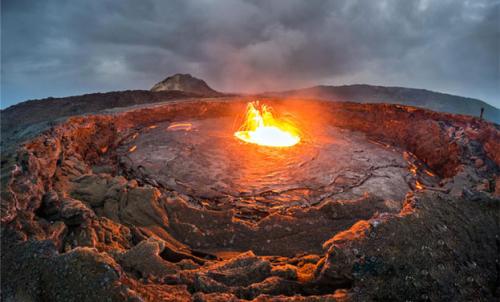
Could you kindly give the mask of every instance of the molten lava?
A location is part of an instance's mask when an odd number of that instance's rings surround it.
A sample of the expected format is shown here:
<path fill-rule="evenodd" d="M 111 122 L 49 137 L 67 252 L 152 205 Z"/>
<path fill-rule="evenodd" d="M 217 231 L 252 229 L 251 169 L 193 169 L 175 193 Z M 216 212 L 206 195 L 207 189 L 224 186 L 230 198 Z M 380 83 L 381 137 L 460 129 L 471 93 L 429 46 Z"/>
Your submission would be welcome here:
<path fill-rule="evenodd" d="M 239 140 L 264 146 L 279 147 L 288 147 L 297 144 L 300 140 L 299 131 L 289 122 L 275 118 L 272 113 L 270 108 L 265 105 L 260 106 L 258 102 L 248 102 L 245 119 L 241 127 L 234 134 Z"/>

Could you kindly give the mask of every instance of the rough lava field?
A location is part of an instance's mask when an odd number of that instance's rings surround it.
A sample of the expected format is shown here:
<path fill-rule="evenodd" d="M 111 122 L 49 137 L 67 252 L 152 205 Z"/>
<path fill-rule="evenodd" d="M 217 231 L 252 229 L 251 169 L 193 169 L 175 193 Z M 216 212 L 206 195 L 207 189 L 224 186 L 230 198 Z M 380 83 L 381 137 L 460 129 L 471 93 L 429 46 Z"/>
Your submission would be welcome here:
<path fill-rule="evenodd" d="M 498 125 L 470 116 L 439 113 L 414 107 L 385 104 L 363 104 L 275 97 L 261 99 L 277 111 L 295 117 L 302 132 L 302 142 L 290 148 L 272 148 L 243 143 L 232 135 L 250 97 L 201 95 L 173 97 L 155 103 L 102 110 L 58 119 L 21 139 L 3 138 L 3 148 L 14 151 L 2 154 L 1 231 L 1 297 L 5 301 L 394 301 L 403 296 L 409 301 L 494 301 L 500 297 L 500 129 Z"/>

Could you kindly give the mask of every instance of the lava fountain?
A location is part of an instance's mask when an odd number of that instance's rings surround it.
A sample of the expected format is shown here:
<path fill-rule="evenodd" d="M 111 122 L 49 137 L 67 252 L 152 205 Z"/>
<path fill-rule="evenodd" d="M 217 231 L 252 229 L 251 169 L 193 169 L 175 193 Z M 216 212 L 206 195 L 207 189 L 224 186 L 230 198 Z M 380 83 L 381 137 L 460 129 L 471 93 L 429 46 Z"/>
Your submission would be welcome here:
<path fill-rule="evenodd" d="M 271 108 L 265 105 L 260 105 L 258 101 L 248 103 L 244 121 L 239 130 L 234 133 L 235 137 L 245 142 L 256 144 L 263 146 L 278 147 L 289 147 L 295 145 L 300 142 L 301 138 L 300 139 L 299 131 L 296 127 L 286 120 L 274 117 Z"/>

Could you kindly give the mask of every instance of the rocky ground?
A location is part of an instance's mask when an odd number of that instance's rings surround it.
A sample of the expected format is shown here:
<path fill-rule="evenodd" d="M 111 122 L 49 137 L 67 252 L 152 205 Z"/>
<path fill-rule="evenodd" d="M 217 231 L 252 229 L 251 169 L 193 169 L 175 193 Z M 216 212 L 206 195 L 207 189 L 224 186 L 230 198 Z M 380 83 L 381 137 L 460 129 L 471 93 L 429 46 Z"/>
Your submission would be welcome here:
<path fill-rule="evenodd" d="M 276 183 L 265 179 L 271 194 L 263 194 L 253 177 L 235 182 L 234 167 L 221 159 L 214 167 L 203 163 L 207 155 L 238 147 L 227 142 L 233 137 L 219 137 L 219 143 L 195 145 L 208 136 L 217 136 L 212 127 L 202 127 L 206 121 L 222 121 L 237 115 L 245 103 L 240 97 L 178 101 L 62 120 L 18 146 L 15 153 L 2 155 L 1 254 L 1 294 L 4 301 L 398 301 L 496 301 L 500 296 L 500 167 L 500 131 L 498 126 L 472 117 L 440 113 L 398 105 L 287 101 L 280 99 L 268 99 L 273 107 L 302 114 L 305 128 L 313 121 L 326 127 L 325 141 L 315 142 L 315 152 L 295 155 L 290 174 L 282 175 Z M 308 189 L 291 193 L 275 189 L 274 184 L 296 186 L 302 166 L 307 175 L 330 175 L 331 182 L 305 178 L 299 181 Z M 202 130 L 168 131 L 169 126 L 187 122 Z M 213 193 L 214 188 L 239 188 L 222 196 Z M 345 173 L 346 169 L 355 167 L 359 174 Z M 241 191 L 244 186 L 255 186 L 250 192 Z M 377 174 L 380 167 L 390 170 Z M 230 152 L 224 155 L 235 161 Z M 299 148 L 307 148 L 308 140 Z"/>

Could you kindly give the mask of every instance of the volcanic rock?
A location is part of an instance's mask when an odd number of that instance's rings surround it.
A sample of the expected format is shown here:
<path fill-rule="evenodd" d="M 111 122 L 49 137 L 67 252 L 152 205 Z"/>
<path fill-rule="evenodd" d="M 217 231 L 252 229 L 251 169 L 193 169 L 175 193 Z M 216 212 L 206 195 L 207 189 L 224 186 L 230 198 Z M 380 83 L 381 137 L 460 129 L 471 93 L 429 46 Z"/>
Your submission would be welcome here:
<path fill-rule="evenodd" d="M 141 242 L 120 256 L 120 261 L 123 267 L 130 270 L 139 272 L 141 277 L 148 277 L 152 276 L 157 277 L 164 277 L 167 275 L 175 273 L 177 269 L 175 265 L 162 259 L 159 255 L 165 247 L 165 243 L 161 240 L 151 237 L 149 239 Z"/>
<path fill-rule="evenodd" d="M 495 196 L 499 198 L 500 198 L 500 176 L 497 176 L 495 180 L 494 195 Z"/>
<path fill-rule="evenodd" d="M 36 242 L 25 242 L 2 251 L 2 279 L 7 278 L 11 281 L 2 284 L 2 299 L 8 301 L 90 301 L 109 300 L 120 301 L 124 299 L 134 299 L 137 295 L 130 291 L 128 287 L 123 285 L 120 280 L 124 277 L 122 269 L 107 253 L 100 253 L 93 249 L 80 247 L 63 254 L 57 254 L 54 245 L 49 241 L 38 241 Z M 7 247 L 4 240 L 1 247 Z M 24 284 L 22 286 L 11 286 L 15 284 Z"/>
<path fill-rule="evenodd" d="M 85 204 L 78 200 L 70 198 L 66 198 L 61 201 L 61 208 L 60 215 L 63 221 L 68 225 L 74 226 L 79 225 L 89 220 L 94 216 L 94 212 L 85 205 Z"/>
<path fill-rule="evenodd" d="M 498 220 L 499 201 L 492 199 L 485 199 L 476 204 L 463 199 L 454 198 L 438 193 L 427 192 L 408 198 L 406 207 L 411 207 L 418 213 L 418 217 L 405 211 L 394 217 L 387 216 L 373 219 L 353 226 L 345 235 L 338 234 L 331 240 L 325 260 L 318 268 L 316 278 L 333 281 L 348 277 L 357 287 L 357 294 L 361 300 L 373 299 L 378 300 L 396 300 L 404 296 L 421 297 L 433 301 L 454 299 L 458 294 L 466 300 L 473 300 L 479 295 L 492 301 L 495 294 L 484 281 L 492 277 L 493 272 L 487 269 L 496 259 L 477 258 L 474 240 L 475 234 L 482 233 L 485 237 L 480 247 L 484 251 L 496 252 L 498 248 L 494 243 L 495 231 L 499 227 Z M 455 213 L 467 211 L 471 224 L 453 222 Z M 424 290 L 437 283 L 442 291 Z M 401 243 L 406 247 L 404 256 L 397 251 Z M 454 261 L 448 262 L 449 253 L 453 253 Z M 407 287 L 396 286 L 402 283 L 410 285 Z M 425 237 L 425 242 L 418 240 Z M 432 263 L 428 261 L 432 257 Z"/>
<path fill-rule="evenodd" d="M 307 136 L 296 149 L 275 151 L 234 142 L 226 120 L 240 113 L 247 103 L 237 98 L 181 101 L 67 119 L 15 146 L 16 153 L 3 154 L 2 181 L 1 267 L 1 299 L 8 301 L 190 301 L 363 301 L 422 300 L 441 301 L 494 300 L 498 298 L 498 238 L 500 203 L 498 199 L 500 152 L 496 147 L 500 138 L 499 126 L 471 117 L 439 113 L 412 107 L 378 104 L 335 103 L 319 101 L 297 102 L 279 99 L 267 100 L 278 110 L 301 116 Z M 212 158 L 216 143 L 235 152 L 225 153 L 238 160 L 236 173 Z M 262 166 L 271 172 L 266 179 L 254 178 Z M 189 122 L 192 126 L 171 132 L 168 126 Z M 288 166 L 276 165 L 281 157 Z M 238 190 L 218 190 L 238 186 Z"/>
<path fill-rule="evenodd" d="M 200 79 L 196 78 L 189 74 L 176 74 L 171 76 L 170 76 L 159 82 L 152 87 L 150 91 L 168 91 L 173 90 L 210 96 L 217 96 L 221 94 L 214 90 L 207 85 L 206 82 Z"/>

